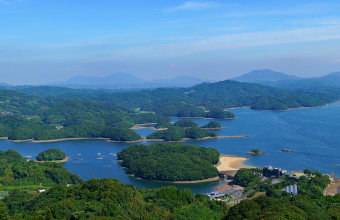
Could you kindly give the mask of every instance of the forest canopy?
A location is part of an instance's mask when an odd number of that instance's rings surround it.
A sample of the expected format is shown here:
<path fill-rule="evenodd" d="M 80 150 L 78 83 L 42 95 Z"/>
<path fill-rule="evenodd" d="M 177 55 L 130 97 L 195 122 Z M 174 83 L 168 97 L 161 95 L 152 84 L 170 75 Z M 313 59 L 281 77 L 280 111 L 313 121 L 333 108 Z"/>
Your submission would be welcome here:
<path fill-rule="evenodd" d="M 11 149 L 7 151 L 0 151 L 0 184 L 4 186 L 12 186 L 39 185 L 41 182 L 44 186 L 47 185 L 51 186 L 58 184 L 75 184 L 82 183 L 82 179 L 78 175 L 72 174 L 62 165 L 57 163 L 38 163 L 31 160 L 27 162 L 20 154 L 15 151 Z"/>
<path fill-rule="evenodd" d="M 157 131 L 147 136 L 146 139 L 162 139 L 166 141 L 180 141 L 184 139 L 185 138 L 193 139 L 197 139 L 209 137 L 215 137 L 218 135 L 214 132 L 205 130 L 205 129 L 197 127 L 185 128 L 176 126 L 172 126 L 167 129 L 168 130 L 163 130 Z"/>
<path fill-rule="evenodd" d="M 219 162 L 219 154 L 217 150 L 213 148 L 207 148 L 190 145 L 186 145 L 182 143 L 158 143 L 160 144 L 144 145 L 135 145 L 124 149 L 117 154 L 119 160 L 123 160 L 122 166 L 127 167 L 127 173 L 144 179 L 166 181 L 188 181 L 201 180 L 217 176 L 219 171 L 213 166 Z"/>
<path fill-rule="evenodd" d="M 35 158 L 39 161 L 48 161 L 59 160 L 63 160 L 66 156 L 66 154 L 59 149 L 56 149 L 52 148 L 40 153 Z"/>

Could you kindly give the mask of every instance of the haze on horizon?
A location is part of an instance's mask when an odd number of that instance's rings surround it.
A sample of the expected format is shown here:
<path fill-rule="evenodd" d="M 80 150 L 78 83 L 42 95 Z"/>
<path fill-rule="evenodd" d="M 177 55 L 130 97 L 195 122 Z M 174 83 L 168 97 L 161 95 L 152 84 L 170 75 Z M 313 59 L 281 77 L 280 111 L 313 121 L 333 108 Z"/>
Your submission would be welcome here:
<path fill-rule="evenodd" d="M 132 0 L 103 1 L 79 0 L 70 1 L 64 0 L 55 1 L 35 0 L 0 0 L 0 67 L 1 82 L 12 84 L 40 84 L 66 80 L 74 76 L 81 75 L 102 77 L 117 72 L 125 72 L 147 80 L 155 79 L 170 78 L 180 75 L 185 75 L 214 80 L 223 80 L 235 77 L 255 69 L 270 69 L 301 77 L 319 76 L 340 70 L 340 2 L 333 0 L 318 1 L 314 0 L 284 1 L 223 0 L 209 1 L 164 1 L 150 0 L 146 1 Z"/>

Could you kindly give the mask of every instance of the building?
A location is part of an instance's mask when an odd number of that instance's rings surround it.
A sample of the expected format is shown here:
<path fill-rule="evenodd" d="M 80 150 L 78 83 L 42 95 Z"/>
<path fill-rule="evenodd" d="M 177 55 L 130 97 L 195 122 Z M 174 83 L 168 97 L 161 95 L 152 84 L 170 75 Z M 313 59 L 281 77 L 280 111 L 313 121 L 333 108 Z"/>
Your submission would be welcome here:
<path fill-rule="evenodd" d="M 0 200 L 4 199 L 5 197 L 9 195 L 9 192 L 7 191 L 4 191 L 0 192 Z"/>
<path fill-rule="evenodd" d="M 210 200 L 216 199 L 220 199 L 224 197 L 225 197 L 225 193 L 222 193 L 214 192 L 209 194 L 210 198 Z"/>
<path fill-rule="evenodd" d="M 286 173 L 286 170 L 282 170 L 281 168 L 273 168 L 272 166 L 268 166 L 263 168 L 263 176 L 268 177 L 275 177 L 277 178 Z"/>
<path fill-rule="evenodd" d="M 36 191 L 39 193 L 47 192 L 46 191 L 45 189 L 44 189 Z"/>
<path fill-rule="evenodd" d="M 287 179 L 296 180 L 298 180 L 303 176 L 307 177 L 305 176 L 307 175 L 302 172 L 292 172 L 284 174 L 286 175 Z"/>
<path fill-rule="evenodd" d="M 291 185 L 284 187 L 286 188 L 282 188 L 282 191 L 284 191 L 290 194 L 290 196 L 293 196 L 298 195 L 298 191 L 297 184 L 293 184 L 295 185 Z"/>

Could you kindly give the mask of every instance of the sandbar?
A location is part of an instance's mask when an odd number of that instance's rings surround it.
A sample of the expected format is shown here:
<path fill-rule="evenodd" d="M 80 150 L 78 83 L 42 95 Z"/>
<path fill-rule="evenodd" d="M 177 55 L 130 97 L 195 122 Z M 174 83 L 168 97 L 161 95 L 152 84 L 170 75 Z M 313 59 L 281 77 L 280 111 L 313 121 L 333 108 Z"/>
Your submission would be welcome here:
<path fill-rule="evenodd" d="M 55 160 L 51 161 L 42 161 L 34 160 L 35 162 L 42 163 L 48 162 L 61 163 L 67 162 L 70 158 L 71 157 L 66 157 L 62 160 L 61 160 L 53 161 Z"/>
<path fill-rule="evenodd" d="M 245 165 L 242 163 L 250 158 L 246 157 L 243 157 L 232 155 L 220 155 L 220 160 L 218 164 L 214 166 L 219 170 L 217 171 L 225 171 L 238 170 L 241 168 L 255 168 L 252 166 Z"/>

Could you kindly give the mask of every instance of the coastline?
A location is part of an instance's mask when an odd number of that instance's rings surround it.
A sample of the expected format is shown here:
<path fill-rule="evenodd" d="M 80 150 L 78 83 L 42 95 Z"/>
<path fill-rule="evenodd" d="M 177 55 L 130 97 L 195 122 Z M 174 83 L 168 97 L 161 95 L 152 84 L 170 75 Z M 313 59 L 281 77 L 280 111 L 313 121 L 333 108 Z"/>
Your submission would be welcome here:
<path fill-rule="evenodd" d="M 238 107 L 224 108 L 224 110 L 240 109 L 247 108 L 248 108 L 252 110 L 263 111 L 269 111 L 278 112 L 294 110 L 303 109 L 317 108 L 321 107 L 325 107 L 335 103 L 339 103 L 340 101 L 340 100 L 336 100 L 338 101 L 331 102 L 324 105 L 319 106 L 305 107 L 288 108 L 285 110 L 267 110 L 255 109 L 251 109 L 251 107 L 250 106 L 244 107 Z"/>
<path fill-rule="evenodd" d="M 34 160 L 35 162 L 42 163 L 46 163 L 47 162 L 47 163 L 51 162 L 56 163 L 62 163 L 67 162 L 70 158 L 71 157 L 66 157 L 62 160 L 53 161 L 40 161 Z"/>
<path fill-rule="evenodd" d="M 226 129 L 226 127 L 214 128 L 204 128 L 200 127 L 203 129 L 208 130 L 219 130 Z"/>
<path fill-rule="evenodd" d="M 92 140 L 90 139 L 99 140 L 105 140 L 109 142 L 126 143 L 130 143 L 149 142 L 183 142 L 193 140 L 205 140 L 210 139 L 229 138 L 245 138 L 250 136 L 244 135 L 239 135 L 237 136 L 224 136 L 208 137 L 195 139 L 185 138 L 179 141 L 166 141 L 163 139 L 146 139 L 144 138 L 139 140 L 131 141 L 120 141 L 110 140 L 110 138 L 94 137 L 71 138 L 54 139 L 48 140 L 36 140 L 32 139 L 22 140 L 10 140 L 6 137 L 4 137 L 0 138 L 1 139 L 6 139 L 13 142 L 25 142 L 40 143 L 55 142 L 64 141 L 83 140 Z"/>
<path fill-rule="evenodd" d="M 171 118 L 180 118 L 178 119 L 184 118 L 191 119 L 189 118 L 196 119 L 201 119 L 216 120 L 231 120 L 236 119 L 236 117 L 232 118 L 213 118 L 199 117 L 175 117 L 171 116 Z"/>
<path fill-rule="evenodd" d="M 308 109 L 315 108 L 326 107 L 330 105 L 335 103 L 339 103 L 340 101 L 340 100 L 336 100 L 338 101 L 328 103 L 324 105 L 320 106 L 305 107 L 289 108 L 285 110 L 259 110 L 262 111 L 272 111 L 276 112 L 275 111 L 279 112 L 284 111 L 296 110 L 303 109 Z"/>
<path fill-rule="evenodd" d="M 90 137 L 87 137 L 83 138 L 65 138 L 59 139 L 43 140 L 36 140 L 32 139 L 24 140 L 11 140 L 9 141 L 16 142 L 27 142 L 38 143 L 55 142 L 63 141 L 78 140 L 87 140 L 92 139 L 107 140 L 111 140 L 108 138 L 103 138 L 97 137 L 99 138 Z"/>
<path fill-rule="evenodd" d="M 137 124 L 130 128 L 131 129 L 133 130 L 138 129 L 150 129 L 158 131 L 161 130 L 165 130 L 168 128 L 161 128 L 157 129 L 154 127 L 145 127 L 143 126 L 150 125 L 157 125 L 157 123 L 146 123 L 144 124 Z"/>
<path fill-rule="evenodd" d="M 221 178 L 218 176 L 214 177 L 212 177 L 207 179 L 201 180 L 185 181 L 165 181 L 155 180 L 151 180 L 149 181 L 164 182 L 168 183 L 183 184 L 190 184 L 195 183 L 212 182 L 217 181 Z M 126 174 L 129 176 L 137 179 L 144 180 L 148 180 L 146 179 L 141 178 L 139 177 L 134 176 L 136 175 L 131 174 Z"/>
<path fill-rule="evenodd" d="M 166 141 L 163 139 L 144 139 L 140 141 L 160 142 L 183 142 L 195 140 L 201 141 L 202 140 L 214 139 L 227 138 L 246 138 L 251 136 L 243 135 L 239 135 L 237 136 L 223 136 L 209 137 L 193 139 L 189 138 L 183 138 L 182 140 L 178 141 Z"/>
<path fill-rule="evenodd" d="M 242 164 L 245 163 L 243 162 L 249 159 L 248 157 L 243 157 L 235 155 L 225 155 L 221 154 L 220 157 L 219 163 L 214 166 L 221 172 L 222 171 L 236 171 L 240 169 L 241 168 L 255 168 L 254 166 L 250 166 Z"/>
<path fill-rule="evenodd" d="M 243 162 L 251 158 L 246 157 L 243 157 L 235 155 L 225 155 L 221 154 L 219 160 L 218 164 L 214 165 L 217 169 L 219 172 L 228 171 L 236 171 L 240 169 L 241 168 L 255 168 L 257 167 L 245 165 L 244 166 Z M 214 177 L 202 180 L 186 181 L 168 181 L 150 180 L 153 181 L 162 182 L 177 183 L 186 184 L 197 183 L 210 182 L 217 181 L 222 178 L 219 177 L 219 176 L 215 176 L 217 177 Z M 137 177 L 133 174 L 126 174 L 129 176 L 133 177 L 137 179 L 144 180 L 143 178 Z M 116 162 L 124 162 L 121 160 L 116 160 Z"/>

